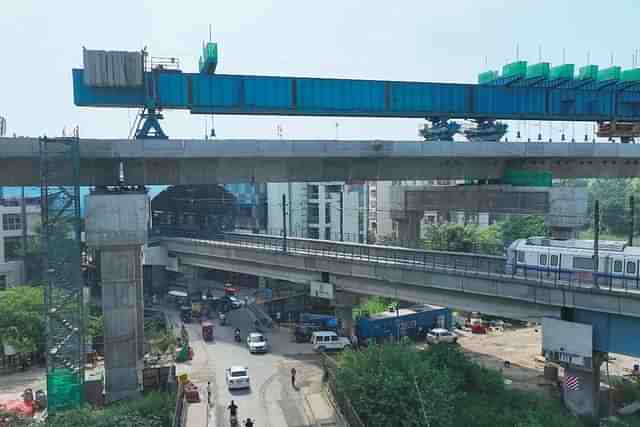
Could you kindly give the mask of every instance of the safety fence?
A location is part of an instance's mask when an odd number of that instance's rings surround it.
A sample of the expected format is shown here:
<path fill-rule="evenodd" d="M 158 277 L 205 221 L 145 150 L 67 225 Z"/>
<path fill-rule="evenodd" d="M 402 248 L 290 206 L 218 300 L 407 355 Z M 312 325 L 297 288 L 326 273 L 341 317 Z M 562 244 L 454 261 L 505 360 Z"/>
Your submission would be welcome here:
<path fill-rule="evenodd" d="M 337 365 L 335 361 L 325 354 L 322 354 L 322 362 L 324 374 L 324 381 L 327 386 L 329 397 L 336 408 L 337 411 L 336 418 L 343 418 L 350 427 L 365 427 L 365 424 L 363 423 L 348 397 L 343 393 L 337 385 L 336 377 Z"/>

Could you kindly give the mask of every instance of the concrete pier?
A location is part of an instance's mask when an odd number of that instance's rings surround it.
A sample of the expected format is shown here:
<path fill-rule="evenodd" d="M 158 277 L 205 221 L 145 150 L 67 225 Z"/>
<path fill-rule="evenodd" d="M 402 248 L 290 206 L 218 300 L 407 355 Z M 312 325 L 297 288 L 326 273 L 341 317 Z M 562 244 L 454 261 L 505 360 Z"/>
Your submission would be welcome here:
<path fill-rule="evenodd" d="M 127 398 L 137 394 L 141 389 L 141 374 L 144 352 L 144 315 L 142 277 L 142 245 L 146 243 L 149 217 L 149 199 L 144 191 L 122 190 L 95 192 L 86 197 L 86 232 L 88 246 L 99 249 L 100 256 L 103 316 L 104 316 L 105 380 L 106 401 L 110 402 Z"/>

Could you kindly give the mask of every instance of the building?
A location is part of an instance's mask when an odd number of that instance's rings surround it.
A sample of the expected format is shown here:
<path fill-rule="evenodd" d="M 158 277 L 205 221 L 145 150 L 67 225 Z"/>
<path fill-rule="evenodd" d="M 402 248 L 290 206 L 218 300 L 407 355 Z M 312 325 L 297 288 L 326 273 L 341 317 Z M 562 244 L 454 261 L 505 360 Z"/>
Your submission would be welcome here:
<path fill-rule="evenodd" d="M 405 187 L 440 187 L 460 185 L 464 181 L 446 180 L 412 180 L 408 181 L 378 181 L 368 182 L 368 211 L 370 239 L 379 242 L 397 239 L 399 235 L 398 228 L 398 222 L 394 219 L 393 210 L 402 210 L 403 206 L 394 206 L 394 192 L 404 191 Z M 425 234 L 429 225 L 446 223 L 469 224 L 476 224 L 482 228 L 490 225 L 490 217 L 488 212 L 472 212 L 453 211 L 445 209 L 438 211 L 425 211 L 420 222 L 421 236 Z"/>
<path fill-rule="evenodd" d="M 26 224 L 24 223 L 20 198 L 0 199 L 0 290 L 25 284 L 26 278 L 25 266 L 21 250 L 25 227 L 27 237 L 34 237 L 41 222 L 41 216 L 40 199 L 35 197 L 25 198 L 25 214 Z"/>
<path fill-rule="evenodd" d="M 322 182 L 318 183 L 279 183 L 267 184 L 268 206 L 268 234 L 281 234 L 283 230 L 283 195 L 286 199 L 286 220 L 287 234 L 297 237 L 366 243 L 367 239 L 368 225 L 368 193 L 367 186 L 363 184 L 345 184 L 341 182 Z"/>
<path fill-rule="evenodd" d="M 266 219 L 267 215 L 266 210 L 267 201 L 266 196 L 266 184 L 254 183 L 240 183 L 238 184 L 225 184 L 225 189 L 236 197 L 237 205 L 237 215 L 235 227 L 238 229 L 263 232 L 267 227 L 267 223 Z"/>

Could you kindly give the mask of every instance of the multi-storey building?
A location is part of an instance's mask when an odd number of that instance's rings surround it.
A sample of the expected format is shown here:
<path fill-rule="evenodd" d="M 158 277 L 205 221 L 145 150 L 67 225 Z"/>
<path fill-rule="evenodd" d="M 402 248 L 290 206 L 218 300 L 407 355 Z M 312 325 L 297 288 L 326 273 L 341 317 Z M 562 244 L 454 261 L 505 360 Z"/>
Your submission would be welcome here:
<path fill-rule="evenodd" d="M 39 198 L 25 198 L 25 212 L 24 219 L 21 204 L 21 199 L 0 199 L 0 290 L 9 287 L 14 287 L 25 283 L 26 277 L 25 267 L 21 250 L 25 227 L 26 227 L 26 237 L 33 237 L 41 221 L 40 210 L 41 212 Z"/>
<path fill-rule="evenodd" d="M 286 199 L 286 221 L 287 233 L 292 236 L 330 240 L 339 240 L 365 243 L 367 241 L 368 217 L 367 186 L 362 184 L 345 184 L 341 182 L 322 182 L 318 183 L 280 183 L 268 184 L 267 188 L 268 202 L 268 233 L 273 234 L 281 234 L 284 227 L 283 220 L 283 194 Z"/>

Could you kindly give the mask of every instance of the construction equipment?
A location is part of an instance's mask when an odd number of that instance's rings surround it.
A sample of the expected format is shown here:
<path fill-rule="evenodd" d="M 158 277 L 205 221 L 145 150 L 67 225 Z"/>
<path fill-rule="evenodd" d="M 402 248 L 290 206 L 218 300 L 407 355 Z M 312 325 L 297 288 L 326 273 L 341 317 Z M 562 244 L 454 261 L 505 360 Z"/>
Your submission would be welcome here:
<path fill-rule="evenodd" d="M 42 229 L 42 245 L 44 250 L 45 292 L 45 321 L 48 408 L 49 414 L 82 405 L 83 401 L 84 366 L 85 362 L 84 289 L 81 271 L 79 161 L 78 135 L 76 130 L 76 137 L 51 139 L 44 137 L 40 141 L 41 201 Z M 54 184 L 58 182 L 71 182 L 73 185 L 61 186 Z"/>
<path fill-rule="evenodd" d="M 640 123 L 611 121 L 612 122 L 598 122 L 597 135 L 598 137 L 611 139 L 616 138 L 620 138 L 622 143 L 634 142 L 635 138 L 640 137 Z"/>

